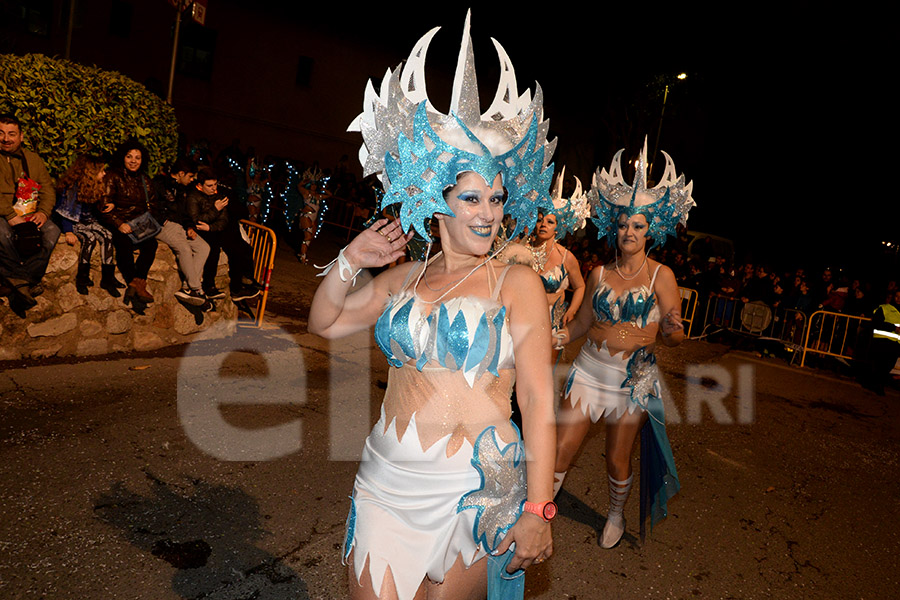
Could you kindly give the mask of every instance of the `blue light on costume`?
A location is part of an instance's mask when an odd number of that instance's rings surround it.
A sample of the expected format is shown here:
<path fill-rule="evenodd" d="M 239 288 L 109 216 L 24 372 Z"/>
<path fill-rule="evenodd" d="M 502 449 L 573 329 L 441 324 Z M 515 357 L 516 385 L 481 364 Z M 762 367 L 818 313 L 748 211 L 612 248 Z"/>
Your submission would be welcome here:
<path fill-rule="evenodd" d="M 402 133 L 398 137 L 398 158 L 388 153 L 384 155 L 385 173 L 388 181 L 381 203 L 382 209 L 394 204 L 400 204 L 400 221 L 405 233 L 412 227 L 425 240 L 431 240 L 427 221 L 435 214 L 455 216 L 443 198 L 444 189 L 454 184 L 458 174 L 468 171 L 479 173 L 487 185 L 491 185 L 498 172 L 509 195 L 503 210 L 517 222 L 510 237 L 516 237 L 525 227 L 533 231 L 539 209 L 551 210 L 553 206 L 548 193 L 554 165 L 543 168 L 544 146 L 538 144 L 538 118 L 533 116 L 527 133 L 513 149 L 501 155 L 493 156 L 488 149 L 459 118 L 455 117 L 464 134 L 483 151 L 480 155 L 461 150 L 442 140 L 435 132 L 428 121 L 426 108 L 427 100 L 418 105 L 414 119 L 412 141 Z"/>
<path fill-rule="evenodd" d="M 477 512 L 473 528 L 473 539 L 488 552 L 494 551 L 507 531 L 513 526 L 520 515 L 526 496 L 526 471 L 524 461 L 524 445 L 516 429 L 518 439 L 501 449 L 497 441 L 495 426 L 490 426 L 480 433 L 474 445 L 473 457 L 471 463 L 481 477 L 480 487 L 463 495 L 458 503 L 457 512 L 474 508 Z"/>

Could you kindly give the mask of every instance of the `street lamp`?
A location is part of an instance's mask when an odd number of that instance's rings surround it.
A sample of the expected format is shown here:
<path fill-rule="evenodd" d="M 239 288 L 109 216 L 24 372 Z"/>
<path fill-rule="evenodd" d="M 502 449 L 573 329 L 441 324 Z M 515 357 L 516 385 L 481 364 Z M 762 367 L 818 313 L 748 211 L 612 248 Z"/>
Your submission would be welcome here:
<path fill-rule="evenodd" d="M 655 141 L 653 153 L 651 154 L 650 163 L 648 166 L 648 177 L 652 172 L 652 167 L 658 151 L 659 145 L 667 98 L 669 90 L 669 85 L 665 84 L 664 95 L 661 112 L 656 141 Z M 687 73 L 682 72 L 676 76 L 676 79 L 681 80 L 685 80 L 687 77 Z"/>

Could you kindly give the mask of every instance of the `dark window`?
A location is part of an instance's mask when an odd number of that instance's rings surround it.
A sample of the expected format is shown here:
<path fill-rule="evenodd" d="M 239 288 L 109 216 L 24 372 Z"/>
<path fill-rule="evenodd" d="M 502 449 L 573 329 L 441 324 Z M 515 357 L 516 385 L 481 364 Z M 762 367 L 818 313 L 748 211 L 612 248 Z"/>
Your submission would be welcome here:
<path fill-rule="evenodd" d="M 297 86 L 304 87 L 311 87 L 311 77 L 313 66 L 313 58 L 306 56 L 299 56 L 295 82 Z"/>
<path fill-rule="evenodd" d="M 181 22 L 180 41 L 178 53 L 178 73 L 200 79 L 211 79 L 217 35 L 216 31 L 198 24 Z"/>
<path fill-rule="evenodd" d="M 109 27 L 109 33 L 115 36 L 129 39 L 130 35 L 133 12 L 133 6 L 129 3 L 122 0 L 113 0 L 111 7 Z"/>
<path fill-rule="evenodd" d="M 1 0 L 0 5 L 0 25 L 11 26 L 20 31 L 49 37 L 52 15 L 52 0 Z"/>

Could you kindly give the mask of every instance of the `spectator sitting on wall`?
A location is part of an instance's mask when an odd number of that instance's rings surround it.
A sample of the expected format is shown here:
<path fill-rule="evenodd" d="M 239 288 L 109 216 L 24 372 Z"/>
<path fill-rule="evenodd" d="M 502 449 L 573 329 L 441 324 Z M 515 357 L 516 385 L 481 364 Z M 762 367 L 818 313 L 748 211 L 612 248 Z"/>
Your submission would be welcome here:
<path fill-rule="evenodd" d="M 99 287 L 105 290 L 113 297 L 121 297 L 120 289 L 127 287 L 116 279 L 112 233 L 100 223 L 99 214 L 112 210 L 113 206 L 107 203 L 105 172 L 105 162 L 98 157 L 80 154 L 58 182 L 58 197 L 55 209 L 61 224 L 67 243 L 72 246 L 80 244 L 79 258 L 75 282 L 76 290 L 79 294 L 88 295 L 88 288 L 94 284 L 90 277 L 91 261 L 94 248 L 100 246 L 101 276 Z"/>
<path fill-rule="evenodd" d="M 209 299 L 220 299 L 226 295 L 215 286 L 215 279 L 220 253 L 223 249 L 228 259 L 231 297 L 234 302 L 252 298 L 260 294 L 262 288 L 253 278 L 253 267 L 252 250 L 242 237 L 239 222 L 230 218 L 227 209 L 229 198 L 218 193 L 218 177 L 212 169 L 204 168 L 199 171 L 194 188 L 187 195 L 187 212 L 194 227 L 211 248 L 203 269 L 202 280 L 202 287 L 205 294 Z"/>
<path fill-rule="evenodd" d="M 146 168 L 150 158 L 145 147 L 135 139 L 128 139 L 119 147 L 107 173 L 108 189 L 108 202 L 113 205 L 113 209 L 99 213 L 100 221 L 112 232 L 117 266 L 128 287 L 123 300 L 127 304 L 131 303 L 135 311 L 142 315 L 147 303 L 153 302 L 154 298 L 147 288 L 147 277 L 155 258 L 158 245 L 147 215 L 154 200 L 151 196 L 154 192 Z M 134 251 L 138 251 L 138 260 L 134 259 Z"/>
<path fill-rule="evenodd" d="M 26 310 L 36 305 L 34 297 L 43 291 L 40 283 L 46 271 L 51 254 L 60 236 L 60 230 L 49 218 L 53 210 L 56 198 L 53 183 L 40 156 L 22 147 L 23 137 L 19 120 L 14 115 L 0 115 L 0 287 L 3 295 L 8 295 L 11 309 L 23 319 Z"/>
<path fill-rule="evenodd" d="M 190 185 L 196 177 L 197 167 L 193 160 L 186 158 L 179 158 L 172 166 L 168 174 L 159 174 L 153 180 L 155 201 L 151 207 L 151 212 L 162 228 L 156 238 L 169 246 L 175 256 L 184 281 L 182 288 L 174 293 L 177 298 L 191 305 L 202 306 L 207 300 L 202 290 L 202 279 L 203 269 L 210 252 L 210 247 L 194 228 L 194 224 L 186 210 L 186 197 Z"/>

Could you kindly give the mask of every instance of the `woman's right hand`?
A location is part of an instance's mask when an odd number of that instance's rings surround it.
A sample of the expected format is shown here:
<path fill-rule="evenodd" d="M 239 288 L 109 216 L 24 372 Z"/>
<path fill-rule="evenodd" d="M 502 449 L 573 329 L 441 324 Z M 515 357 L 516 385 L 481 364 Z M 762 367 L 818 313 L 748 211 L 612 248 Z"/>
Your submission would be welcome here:
<path fill-rule="evenodd" d="M 66 232 L 65 235 L 65 239 L 67 244 L 71 246 L 75 246 L 77 242 L 77 238 L 73 232 Z"/>
<path fill-rule="evenodd" d="M 391 220 L 385 218 L 377 221 L 369 228 L 360 233 L 344 250 L 344 256 L 354 269 L 371 268 L 378 268 L 389 264 L 399 259 L 405 255 L 405 246 L 412 238 L 414 234 L 413 229 L 407 234 L 403 234 L 399 219 Z"/>
<path fill-rule="evenodd" d="M 132 232 L 132 229 L 128 223 L 122 223 L 118 228 L 119 231 L 124 234 L 128 234 Z"/>

